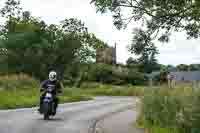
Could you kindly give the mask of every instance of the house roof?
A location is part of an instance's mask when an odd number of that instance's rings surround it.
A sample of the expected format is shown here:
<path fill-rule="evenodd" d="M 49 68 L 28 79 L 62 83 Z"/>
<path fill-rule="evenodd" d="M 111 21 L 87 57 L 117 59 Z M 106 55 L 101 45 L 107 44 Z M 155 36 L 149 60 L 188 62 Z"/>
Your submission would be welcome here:
<path fill-rule="evenodd" d="M 187 81 L 200 80 L 200 71 L 187 71 L 189 72 L 185 71 L 181 71 L 179 72 L 171 72 L 171 73 L 174 77 L 174 79 L 178 81 L 185 80 Z"/>

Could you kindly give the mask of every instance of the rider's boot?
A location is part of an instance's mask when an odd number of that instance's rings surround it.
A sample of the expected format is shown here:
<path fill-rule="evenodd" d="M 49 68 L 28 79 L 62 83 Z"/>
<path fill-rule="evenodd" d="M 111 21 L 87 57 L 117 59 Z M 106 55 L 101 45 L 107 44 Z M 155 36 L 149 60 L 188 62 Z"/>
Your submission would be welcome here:
<path fill-rule="evenodd" d="M 54 111 L 52 113 L 53 116 L 56 115 L 58 103 L 57 102 L 59 101 L 55 100 L 54 103 L 54 110 L 53 108 Z"/>
<path fill-rule="evenodd" d="M 41 110 L 42 104 L 42 98 L 40 98 L 40 104 L 38 110 L 39 113 L 42 114 L 42 108 Z"/>

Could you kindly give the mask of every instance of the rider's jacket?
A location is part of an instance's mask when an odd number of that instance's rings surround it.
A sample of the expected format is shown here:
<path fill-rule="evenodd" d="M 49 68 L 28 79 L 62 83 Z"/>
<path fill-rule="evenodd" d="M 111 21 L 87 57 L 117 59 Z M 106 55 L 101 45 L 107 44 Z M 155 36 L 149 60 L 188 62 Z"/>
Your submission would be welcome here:
<path fill-rule="evenodd" d="M 49 86 L 52 90 L 53 88 L 53 90 L 52 94 L 56 95 L 58 93 L 56 92 L 61 92 L 61 85 L 59 81 L 58 80 L 54 81 L 46 80 L 41 83 L 41 88 L 44 89 L 44 90 L 49 88 Z"/>

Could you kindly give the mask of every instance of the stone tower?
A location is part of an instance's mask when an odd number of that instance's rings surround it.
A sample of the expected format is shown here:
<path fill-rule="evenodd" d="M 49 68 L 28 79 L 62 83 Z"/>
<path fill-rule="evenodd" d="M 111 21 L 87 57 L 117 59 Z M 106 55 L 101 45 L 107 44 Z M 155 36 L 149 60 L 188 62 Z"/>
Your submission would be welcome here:
<path fill-rule="evenodd" d="M 96 50 L 96 63 L 102 63 L 115 65 L 117 62 L 116 47 L 116 43 L 114 47 L 112 47 L 100 48 Z"/>

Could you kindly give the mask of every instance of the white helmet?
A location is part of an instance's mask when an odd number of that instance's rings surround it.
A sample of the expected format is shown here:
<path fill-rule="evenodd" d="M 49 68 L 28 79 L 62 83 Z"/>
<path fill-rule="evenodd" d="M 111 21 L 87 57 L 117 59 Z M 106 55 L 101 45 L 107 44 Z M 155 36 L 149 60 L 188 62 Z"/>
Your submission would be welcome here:
<path fill-rule="evenodd" d="M 55 71 L 51 71 L 49 74 L 49 79 L 50 81 L 54 81 L 57 80 L 57 73 Z"/>

